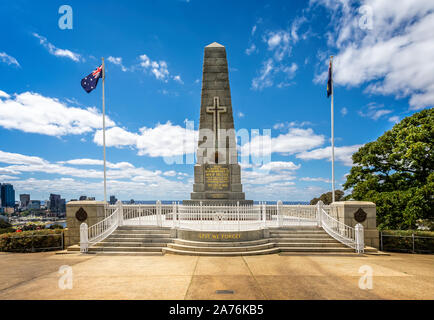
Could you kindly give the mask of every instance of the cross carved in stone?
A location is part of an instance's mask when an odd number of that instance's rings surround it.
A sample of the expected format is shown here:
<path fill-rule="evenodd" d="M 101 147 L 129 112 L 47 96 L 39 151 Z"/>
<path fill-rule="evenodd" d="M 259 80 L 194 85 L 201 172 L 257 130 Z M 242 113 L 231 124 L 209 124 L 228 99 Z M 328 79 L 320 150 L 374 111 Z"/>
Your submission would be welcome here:
<path fill-rule="evenodd" d="M 219 97 L 214 97 L 213 100 L 213 106 L 209 106 L 205 109 L 207 113 L 212 113 L 214 118 L 213 125 L 214 135 L 215 149 L 217 152 L 218 148 L 218 136 L 219 132 L 218 131 L 220 128 L 220 114 L 222 113 L 226 113 L 227 111 L 227 107 L 225 106 L 220 106 L 219 103 Z"/>

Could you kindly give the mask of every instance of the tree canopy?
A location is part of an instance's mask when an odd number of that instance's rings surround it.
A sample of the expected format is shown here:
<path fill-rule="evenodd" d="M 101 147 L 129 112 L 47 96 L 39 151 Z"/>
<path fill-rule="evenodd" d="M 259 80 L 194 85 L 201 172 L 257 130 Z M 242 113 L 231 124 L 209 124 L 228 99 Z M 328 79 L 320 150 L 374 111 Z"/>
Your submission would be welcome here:
<path fill-rule="evenodd" d="M 315 205 L 320 199 L 324 204 L 328 205 L 332 203 L 332 193 L 331 191 L 321 195 L 319 198 L 314 198 L 310 201 L 310 205 Z M 335 201 L 339 201 L 343 199 L 344 193 L 343 191 L 339 190 L 335 190 Z"/>
<path fill-rule="evenodd" d="M 361 147 L 352 157 L 354 164 L 344 185 L 344 190 L 353 189 L 350 196 L 355 200 L 373 201 L 377 206 L 377 221 L 380 228 L 399 229 L 414 229 L 418 219 L 434 219 L 434 109 L 425 109 L 406 118 L 373 142 L 368 143 Z"/>

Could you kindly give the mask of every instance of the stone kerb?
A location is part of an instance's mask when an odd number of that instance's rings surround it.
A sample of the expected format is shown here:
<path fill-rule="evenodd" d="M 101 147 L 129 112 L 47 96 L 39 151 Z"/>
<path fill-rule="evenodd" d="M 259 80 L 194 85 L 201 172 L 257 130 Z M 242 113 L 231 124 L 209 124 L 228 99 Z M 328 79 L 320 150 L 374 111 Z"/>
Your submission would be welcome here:
<path fill-rule="evenodd" d="M 66 204 L 66 221 L 68 230 L 65 234 L 65 246 L 67 247 L 72 245 L 79 244 L 80 238 L 80 225 L 84 222 L 91 226 L 104 219 L 105 218 L 104 205 L 104 201 L 71 201 Z M 82 221 L 79 220 L 76 215 L 81 207 L 86 213 L 87 218 Z"/>
<path fill-rule="evenodd" d="M 357 223 L 361 223 L 364 228 L 364 237 L 365 245 L 377 248 L 379 248 L 379 233 L 377 229 L 376 218 L 376 207 L 375 203 L 371 202 L 361 201 L 342 201 L 338 202 L 335 202 L 331 204 L 333 214 L 332 215 L 339 221 L 345 224 L 354 228 Z M 358 222 L 355 217 L 355 213 L 361 208 L 366 214 L 366 218 L 363 222 Z"/>

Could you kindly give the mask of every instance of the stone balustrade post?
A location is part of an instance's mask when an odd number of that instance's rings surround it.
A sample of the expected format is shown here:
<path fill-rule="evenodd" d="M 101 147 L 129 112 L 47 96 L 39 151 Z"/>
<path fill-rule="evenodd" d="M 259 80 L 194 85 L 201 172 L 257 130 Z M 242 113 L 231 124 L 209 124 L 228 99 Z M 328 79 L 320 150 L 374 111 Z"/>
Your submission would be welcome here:
<path fill-rule="evenodd" d="M 122 226 L 124 225 L 124 221 L 123 208 L 122 203 L 119 199 L 116 203 L 117 208 L 118 212 L 118 226 Z"/>
<path fill-rule="evenodd" d="M 364 251 L 364 229 L 362 224 L 358 223 L 357 223 L 355 227 L 356 249 L 357 253 L 363 253 Z"/>
<path fill-rule="evenodd" d="M 331 211 L 335 214 L 334 218 L 348 226 L 355 228 L 358 223 L 363 226 L 363 234 L 364 244 L 379 249 L 379 231 L 377 230 L 376 219 L 376 207 L 375 203 L 363 201 L 339 201 L 331 204 Z"/>
<path fill-rule="evenodd" d="M 278 201 L 277 202 L 277 213 L 278 227 L 281 227 L 282 223 L 282 211 L 281 213 L 282 207 L 282 201 L 280 200 Z"/>
<path fill-rule="evenodd" d="M 88 251 L 89 242 L 88 241 L 88 226 L 86 223 L 82 223 L 80 226 L 80 252 L 83 253 L 87 253 Z"/>
<path fill-rule="evenodd" d="M 322 217 L 323 203 L 320 199 L 317 203 L 317 223 L 318 227 L 322 227 Z"/>

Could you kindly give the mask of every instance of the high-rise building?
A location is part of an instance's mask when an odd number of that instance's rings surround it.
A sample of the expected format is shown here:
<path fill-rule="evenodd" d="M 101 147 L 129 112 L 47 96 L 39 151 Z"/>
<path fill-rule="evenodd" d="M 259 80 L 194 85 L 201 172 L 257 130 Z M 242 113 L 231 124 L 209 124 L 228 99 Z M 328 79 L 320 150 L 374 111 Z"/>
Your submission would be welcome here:
<path fill-rule="evenodd" d="M 29 209 L 39 210 L 41 207 L 41 201 L 39 200 L 30 200 L 27 207 Z"/>
<path fill-rule="evenodd" d="M 111 205 L 116 204 L 117 200 L 117 198 L 113 195 L 110 196 L 110 201 L 109 202 Z"/>
<path fill-rule="evenodd" d="M 66 203 L 65 199 L 62 199 L 60 195 L 54 194 L 50 194 L 49 205 L 49 207 L 48 207 L 51 212 L 51 213 L 55 213 L 59 214 L 60 213 L 64 213 L 66 210 Z"/>
<path fill-rule="evenodd" d="M 30 194 L 20 194 L 20 202 L 21 208 L 25 208 L 28 207 L 28 206 L 30 202 Z"/>
<path fill-rule="evenodd" d="M 10 184 L 1 184 L 0 188 L 0 192 L 1 206 L 3 207 L 10 208 L 14 208 L 15 206 L 15 191 L 12 185 Z"/>

